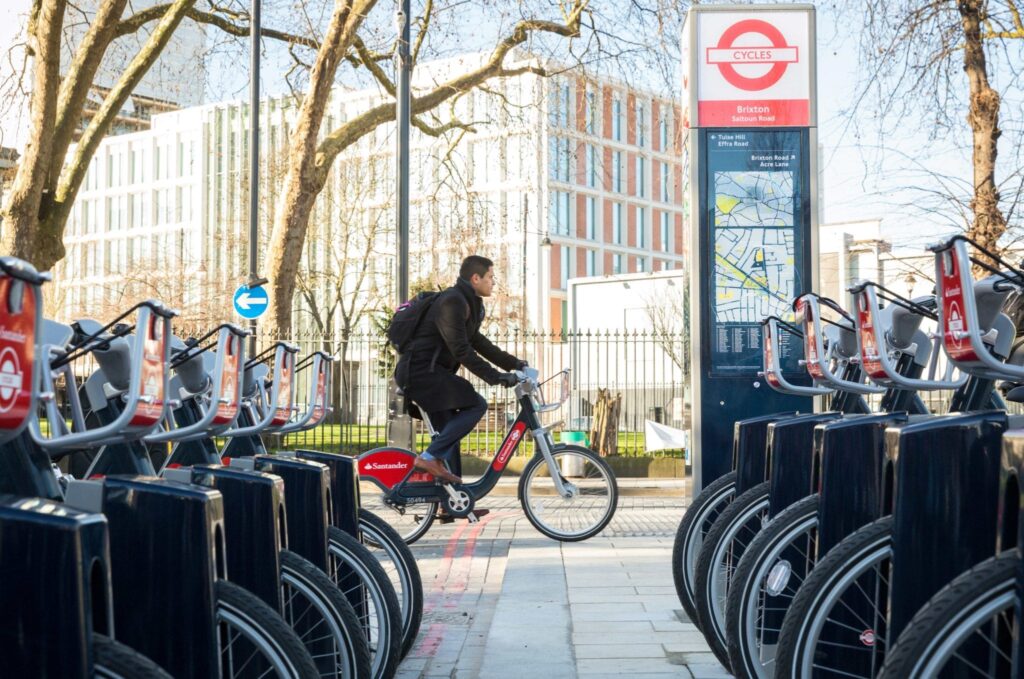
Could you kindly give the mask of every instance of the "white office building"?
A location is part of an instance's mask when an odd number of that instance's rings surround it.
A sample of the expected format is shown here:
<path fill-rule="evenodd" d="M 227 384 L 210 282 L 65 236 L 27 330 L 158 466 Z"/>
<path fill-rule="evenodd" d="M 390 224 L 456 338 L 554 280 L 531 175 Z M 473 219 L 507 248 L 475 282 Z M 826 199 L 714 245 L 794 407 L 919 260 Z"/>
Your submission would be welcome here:
<path fill-rule="evenodd" d="M 684 174 L 679 110 L 674 103 L 615 81 L 562 75 L 548 79 L 529 74 L 490 83 L 489 92 L 475 91 L 456 99 L 453 115 L 473 126 L 472 132 L 456 131 L 438 139 L 413 129 L 410 224 L 411 282 L 440 286 L 453 281 L 460 258 L 475 251 L 496 260 L 499 282 L 491 311 L 514 326 L 555 331 L 567 326 L 567 281 L 572 278 L 681 268 L 684 261 Z M 150 130 L 105 139 L 94 158 L 66 229 L 67 257 L 56 267 L 55 310 L 63 317 L 102 313 L 144 296 L 164 297 L 197 320 L 229 310 L 231 293 L 248 273 L 248 104 L 231 101 L 154 115 Z M 386 303 L 393 297 L 395 238 L 394 179 L 394 124 L 385 124 L 342 153 L 335 162 L 311 220 L 304 260 L 304 285 L 310 298 L 327 306 L 339 286 Z M 264 254 L 297 106 L 292 99 L 270 99 L 261 106 L 261 258 Z M 354 91 L 337 89 L 324 124 L 325 133 L 386 99 L 375 90 Z M 454 73 L 475 67 L 486 55 L 474 55 L 418 66 L 413 90 L 417 94 Z M 443 105 L 437 112 L 442 122 L 453 114 Z M 308 306 L 309 298 L 297 295 L 296 307 Z"/>

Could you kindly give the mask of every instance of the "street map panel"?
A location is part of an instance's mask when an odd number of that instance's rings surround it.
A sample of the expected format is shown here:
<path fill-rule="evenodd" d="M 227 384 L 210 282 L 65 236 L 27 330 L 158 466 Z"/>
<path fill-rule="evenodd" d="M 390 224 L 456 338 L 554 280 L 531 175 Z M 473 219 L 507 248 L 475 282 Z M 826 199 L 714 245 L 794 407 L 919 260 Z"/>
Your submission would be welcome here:
<path fill-rule="evenodd" d="M 714 233 L 716 290 L 715 312 L 717 323 L 759 323 L 767 315 L 772 314 L 785 318 L 792 318 L 791 303 L 796 291 L 794 259 L 794 172 L 788 171 L 722 171 L 714 173 L 715 225 Z"/>

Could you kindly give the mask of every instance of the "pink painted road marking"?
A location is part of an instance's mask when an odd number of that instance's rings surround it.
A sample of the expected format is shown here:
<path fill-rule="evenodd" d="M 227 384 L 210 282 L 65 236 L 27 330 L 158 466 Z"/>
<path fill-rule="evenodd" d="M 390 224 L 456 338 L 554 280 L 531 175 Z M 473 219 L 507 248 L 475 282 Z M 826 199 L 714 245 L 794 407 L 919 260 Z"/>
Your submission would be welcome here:
<path fill-rule="evenodd" d="M 438 571 L 424 606 L 424 615 L 428 614 L 442 605 L 444 609 L 454 609 L 457 605 L 453 595 L 458 595 L 459 602 L 468 586 L 468 577 L 478 537 L 484 528 L 491 520 L 515 516 L 513 512 L 489 514 L 475 524 L 464 523 L 457 527 L 446 544 Z M 433 622 L 421 635 L 410 655 L 414 657 L 433 657 L 442 643 L 447 624 L 440 622 Z M 455 556 L 462 537 L 468 530 L 468 535 L 457 565 Z M 456 565 L 454 582 L 451 576 Z"/>

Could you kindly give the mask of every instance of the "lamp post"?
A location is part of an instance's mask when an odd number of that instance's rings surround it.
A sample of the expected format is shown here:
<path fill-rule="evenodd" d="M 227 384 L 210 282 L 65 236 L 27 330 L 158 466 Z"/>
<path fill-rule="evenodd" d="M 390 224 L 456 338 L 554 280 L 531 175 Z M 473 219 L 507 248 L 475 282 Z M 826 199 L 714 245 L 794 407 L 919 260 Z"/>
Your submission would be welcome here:
<path fill-rule="evenodd" d="M 258 272 L 259 210 L 259 146 L 260 100 L 260 60 L 261 0 L 251 0 L 250 25 L 250 114 L 249 195 L 250 199 L 249 212 L 249 251 L 248 255 L 249 273 L 248 285 L 252 287 L 265 283 L 265 279 L 260 278 Z M 250 357 L 256 353 L 256 332 L 257 322 L 254 318 L 250 323 L 251 336 L 249 342 Z"/>
<path fill-rule="evenodd" d="M 400 0 L 400 7 L 396 15 L 396 22 L 398 30 L 398 82 L 396 102 L 397 142 L 397 176 L 396 180 L 398 273 L 397 282 L 397 304 L 401 304 L 408 300 L 409 292 L 409 158 L 411 103 L 411 79 L 412 67 L 410 47 L 411 35 L 410 24 L 411 0 Z"/>

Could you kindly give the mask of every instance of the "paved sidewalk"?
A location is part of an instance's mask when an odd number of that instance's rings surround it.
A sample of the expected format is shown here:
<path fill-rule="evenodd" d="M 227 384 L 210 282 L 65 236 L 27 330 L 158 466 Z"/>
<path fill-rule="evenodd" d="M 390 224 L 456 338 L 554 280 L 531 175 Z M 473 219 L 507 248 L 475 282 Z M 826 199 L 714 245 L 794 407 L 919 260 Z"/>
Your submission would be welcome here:
<path fill-rule="evenodd" d="M 419 639 L 399 669 L 399 679 L 447 677 L 453 679 L 543 677 L 594 679 L 605 677 L 653 677 L 716 678 L 728 676 L 708 649 L 701 634 L 684 617 L 671 580 L 671 543 L 688 499 L 670 489 L 671 496 L 621 496 L 617 516 L 601 536 L 580 543 L 561 543 L 545 539 L 530 525 L 514 498 L 491 496 L 481 503 L 492 511 L 476 525 L 461 522 L 435 527 L 414 546 L 424 584 L 425 612 Z"/>

